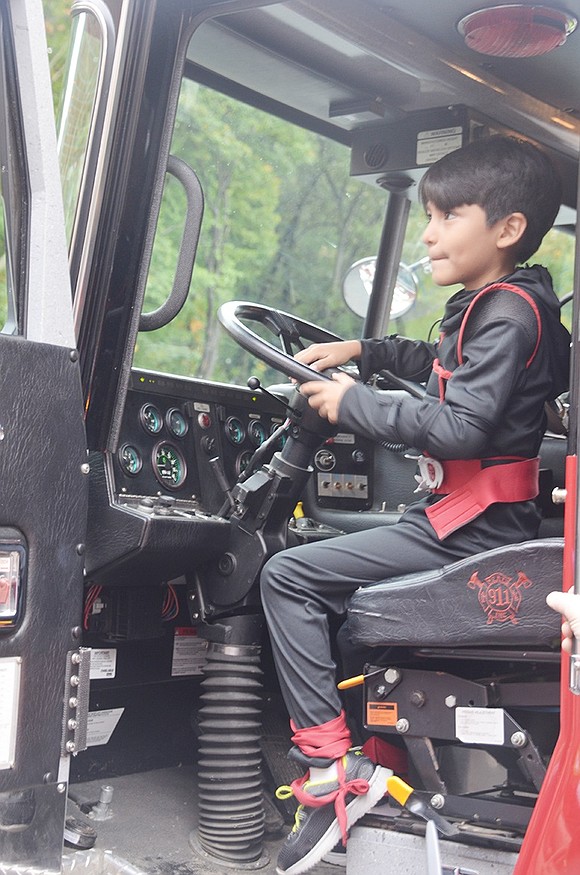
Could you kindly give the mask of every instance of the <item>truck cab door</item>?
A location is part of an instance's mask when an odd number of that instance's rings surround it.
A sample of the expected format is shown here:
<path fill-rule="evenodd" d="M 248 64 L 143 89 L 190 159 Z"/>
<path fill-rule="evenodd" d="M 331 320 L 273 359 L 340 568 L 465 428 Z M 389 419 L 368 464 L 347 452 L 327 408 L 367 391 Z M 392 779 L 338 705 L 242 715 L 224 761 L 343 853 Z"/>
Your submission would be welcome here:
<path fill-rule="evenodd" d="M 0 181 L 2 206 L 0 256 L 0 869 L 25 866 L 60 871 L 70 755 L 83 745 L 84 675 L 88 675 L 86 654 L 80 649 L 84 547 L 87 508 L 88 472 L 78 358 L 74 339 L 70 285 L 45 34 L 41 0 L 0 0 Z"/>

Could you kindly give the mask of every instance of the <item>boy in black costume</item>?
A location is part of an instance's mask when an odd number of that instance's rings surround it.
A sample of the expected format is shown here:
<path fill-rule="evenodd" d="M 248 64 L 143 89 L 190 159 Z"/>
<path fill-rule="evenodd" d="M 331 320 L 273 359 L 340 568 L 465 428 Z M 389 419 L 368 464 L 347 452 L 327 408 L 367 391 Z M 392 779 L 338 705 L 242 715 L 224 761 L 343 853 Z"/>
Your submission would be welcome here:
<path fill-rule="evenodd" d="M 409 507 L 397 523 L 287 550 L 271 558 L 262 572 L 262 597 L 281 687 L 291 719 L 294 747 L 291 752 L 309 771 L 289 789 L 300 802 L 295 824 L 280 853 L 277 872 L 293 875 L 308 871 L 384 794 L 388 771 L 354 749 L 338 693 L 329 637 L 328 613 L 344 614 L 349 596 L 358 588 L 407 573 L 429 570 L 491 548 L 537 537 L 538 452 L 545 427 L 544 404 L 567 388 L 569 336 L 561 324 L 558 303 L 547 270 L 537 265 L 516 268 L 531 257 L 554 222 L 561 200 L 561 183 L 548 158 L 531 144 L 507 136 L 478 141 L 441 159 L 426 172 L 419 192 L 429 220 L 422 239 L 428 248 L 434 282 L 442 286 L 460 283 L 465 287 L 448 300 L 437 343 L 428 343 L 400 337 L 312 345 L 296 357 L 319 371 L 358 359 L 362 380 L 385 367 L 404 378 L 427 382 L 425 399 L 380 394 L 340 372 L 330 381 L 309 381 L 300 387 L 317 413 L 342 429 L 382 441 L 401 442 L 421 450 L 420 472 L 426 497 Z"/>

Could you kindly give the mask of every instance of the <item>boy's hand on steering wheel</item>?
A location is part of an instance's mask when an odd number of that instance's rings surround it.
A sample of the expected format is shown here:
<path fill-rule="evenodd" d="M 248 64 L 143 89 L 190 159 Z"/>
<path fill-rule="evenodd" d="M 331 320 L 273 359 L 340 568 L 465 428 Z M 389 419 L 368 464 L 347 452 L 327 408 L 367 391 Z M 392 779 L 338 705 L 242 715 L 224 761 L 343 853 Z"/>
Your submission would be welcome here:
<path fill-rule="evenodd" d="M 313 344 L 299 352 L 293 357 L 298 361 L 311 367 L 317 371 L 323 371 L 327 369 L 337 367 L 351 360 L 360 358 L 361 352 L 361 346 L 360 341 L 355 340 Z"/>
<path fill-rule="evenodd" d="M 342 373 L 334 373 L 331 381 L 311 381 L 304 383 L 300 386 L 300 392 L 307 397 L 309 406 L 316 410 L 319 415 L 333 424 L 337 424 L 340 403 L 344 394 L 352 385 L 356 385 L 355 381 L 347 375 Z"/>

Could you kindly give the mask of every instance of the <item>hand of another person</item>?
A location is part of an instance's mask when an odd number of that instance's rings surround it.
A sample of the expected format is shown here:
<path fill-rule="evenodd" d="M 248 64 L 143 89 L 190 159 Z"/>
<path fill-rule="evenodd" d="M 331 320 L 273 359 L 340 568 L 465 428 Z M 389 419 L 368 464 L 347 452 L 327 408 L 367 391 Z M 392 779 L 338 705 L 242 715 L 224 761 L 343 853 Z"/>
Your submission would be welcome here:
<path fill-rule="evenodd" d="M 361 352 L 361 345 L 359 340 L 352 340 L 350 341 L 340 341 L 317 344 L 313 344 L 305 349 L 298 352 L 294 358 L 304 364 L 310 365 L 315 371 L 321 371 L 344 364 L 350 360 L 360 358 Z"/>
<path fill-rule="evenodd" d="M 562 632 L 563 638 L 562 647 L 567 653 L 571 653 L 572 649 L 572 642 L 574 638 L 580 639 L 580 597 L 571 590 L 567 592 L 556 591 L 549 593 L 546 599 L 547 604 L 556 611 L 562 614 L 564 618 L 562 625 Z"/>
<path fill-rule="evenodd" d="M 326 419 L 333 424 L 337 423 L 340 403 L 344 394 L 350 386 L 355 385 L 355 381 L 347 375 L 342 373 L 334 373 L 332 380 L 316 381 L 310 381 L 300 385 L 300 392 L 307 397 L 309 406 L 316 410 L 320 416 Z"/>

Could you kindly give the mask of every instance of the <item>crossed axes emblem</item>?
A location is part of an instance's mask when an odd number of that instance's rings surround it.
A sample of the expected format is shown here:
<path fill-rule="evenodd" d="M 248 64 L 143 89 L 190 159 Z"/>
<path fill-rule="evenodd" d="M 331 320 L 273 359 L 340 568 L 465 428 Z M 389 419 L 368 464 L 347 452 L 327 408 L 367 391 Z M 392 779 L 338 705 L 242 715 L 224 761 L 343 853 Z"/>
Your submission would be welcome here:
<path fill-rule="evenodd" d="M 478 600 L 487 616 L 487 625 L 496 622 L 502 623 L 509 621 L 514 625 L 518 623 L 517 614 L 521 604 L 522 597 L 521 588 L 529 588 L 533 583 L 524 573 L 520 572 L 515 580 L 499 572 L 495 572 L 487 577 L 483 581 L 479 578 L 478 573 L 474 572 L 468 582 L 469 589 L 478 589 Z"/>

